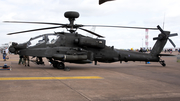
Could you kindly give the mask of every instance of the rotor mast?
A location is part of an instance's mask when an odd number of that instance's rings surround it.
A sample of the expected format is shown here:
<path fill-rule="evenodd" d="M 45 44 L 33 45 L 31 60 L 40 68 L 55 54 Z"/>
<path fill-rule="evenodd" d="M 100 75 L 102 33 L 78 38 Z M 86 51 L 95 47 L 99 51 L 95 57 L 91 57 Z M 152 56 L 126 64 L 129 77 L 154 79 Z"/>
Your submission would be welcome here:
<path fill-rule="evenodd" d="M 78 18 L 79 17 L 79 13 L 74 11 L 67 11 L 69 12 L 65 12 L 64 15 L 67 19 L 68 17 L 68 19 L 70 23 L 70 24 L 67 26 L 71 29 L 67 31 L 70 31 L 72 33 L 76 31 L 75 29 L 74 31 L 74 24 L 75 18 Z M 76 27 L 76 29 L 77 29 L 77 28 Z"/>

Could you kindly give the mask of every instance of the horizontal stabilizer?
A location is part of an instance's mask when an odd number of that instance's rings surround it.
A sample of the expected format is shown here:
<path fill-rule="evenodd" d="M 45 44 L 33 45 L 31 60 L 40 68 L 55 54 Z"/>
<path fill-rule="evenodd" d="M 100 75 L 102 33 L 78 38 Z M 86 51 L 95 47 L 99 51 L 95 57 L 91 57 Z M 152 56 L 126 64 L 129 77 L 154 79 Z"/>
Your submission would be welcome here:
<path fill-rule="evenodd" d="M 158 54 L 158 56 L 174 56 L 176 55 L 168 54 Z"/>

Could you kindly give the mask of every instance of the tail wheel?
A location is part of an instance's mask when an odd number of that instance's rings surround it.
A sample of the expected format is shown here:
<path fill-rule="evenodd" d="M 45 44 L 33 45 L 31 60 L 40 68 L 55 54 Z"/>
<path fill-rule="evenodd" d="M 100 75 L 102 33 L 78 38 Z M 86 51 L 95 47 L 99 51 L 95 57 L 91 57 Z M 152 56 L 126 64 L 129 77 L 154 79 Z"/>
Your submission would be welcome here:
<path fill-rule="evenodd" d="M 165 67 L 166 65 L 164 60 L 161 60 L 159 61 L 162 66 Z"/>
<path fill-rule="evenodd" d="M 160 64 L 164 67 L 167 65 L 164 63 Z"/>

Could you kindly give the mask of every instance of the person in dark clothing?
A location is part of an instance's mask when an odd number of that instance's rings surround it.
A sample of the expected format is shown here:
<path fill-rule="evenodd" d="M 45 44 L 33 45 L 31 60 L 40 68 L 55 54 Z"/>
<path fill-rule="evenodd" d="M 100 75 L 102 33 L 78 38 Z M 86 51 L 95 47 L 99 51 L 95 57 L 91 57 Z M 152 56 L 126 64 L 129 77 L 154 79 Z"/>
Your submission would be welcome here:
<path fill-rule="evenodd" d="M 3 53 L 3 58 L 5 62 L 6 60 L 6 55 L 7 55 L 5 51 Z"/>
<path fill-rule="evenodd" d="M 19 59 L 20 57 L 19 62 L 18 64 L 20 64 L 18 65 L 23 64 L 23 55 L 19 55 Z"/>
<path fill-rule="evenodd" d="M 143 51 L 142 47 L 139 51 L 139 52 L 143 52 Z"/>
<path fill-rule="evenodd" d="M 24 65 L 27 66 L 25 65 L 30 66 L 29 63 L 29 57 L 30 56 L 24 55 Z M 27 65 L 26 63 L 27 60 Z"/>

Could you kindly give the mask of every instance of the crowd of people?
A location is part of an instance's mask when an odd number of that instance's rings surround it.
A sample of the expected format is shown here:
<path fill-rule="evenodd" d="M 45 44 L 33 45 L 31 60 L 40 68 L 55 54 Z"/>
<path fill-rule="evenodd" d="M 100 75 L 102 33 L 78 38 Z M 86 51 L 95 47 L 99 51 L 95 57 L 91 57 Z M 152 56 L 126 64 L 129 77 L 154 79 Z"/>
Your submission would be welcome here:
<path fill-rule="evenodd" d="M 152 50 L 150 49 L 140 48 L 140 50 L 135 50 L 141 52 L 147 52 Z M 164 49 L 165 54 L 167 52 L 169 52 L 171 55 L 173 51 L 173 49 Z M 178 52 L 179 55 L 180 53 L 180 48 L 178 49 L 174 49 L 174 51 Z"/>
<path fill-rule="evenodd" d="M 164 53 L 169 52 L 171 55 L 173 51 L 173 49 L 165 49 L 164 52 L 166 52 Z M 179 49 L 175 49 L 176 52 L 177 50 L 179 55 L 180 53 L 180 47 Z"/>

